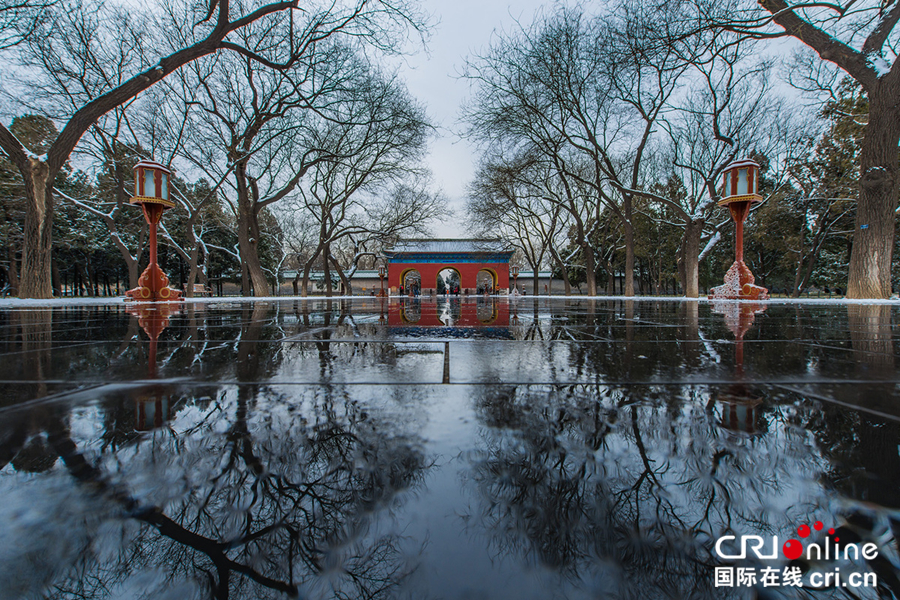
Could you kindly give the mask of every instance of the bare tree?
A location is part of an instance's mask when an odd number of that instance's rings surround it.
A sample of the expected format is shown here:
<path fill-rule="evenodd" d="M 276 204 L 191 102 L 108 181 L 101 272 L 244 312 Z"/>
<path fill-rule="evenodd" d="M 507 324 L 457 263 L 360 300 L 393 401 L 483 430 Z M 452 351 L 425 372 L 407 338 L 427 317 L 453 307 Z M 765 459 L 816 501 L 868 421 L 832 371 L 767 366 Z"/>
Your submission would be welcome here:
<path fill-rule="evenodd" d="M 58 5 L 54 14 L 29 41 L 27 55 L 32 62 L 44 67 L 44 75 L 59 82 L 78 110 L 65 115 L 65 124 L 56 140 L 45 155 L 34 155 L 5 127 L 0 124 L 0 147 L 20 172 L 25 182 L 27 201 L 21 297 L 51 297 L 50 257 L 52 244 L 53 182 L 86 131 L 108 112 L 128 102 L 186 64 L 222 49 L 228 49 L 273 68 L 285 68 L 296 62 L 298 50 L 291 35 L 276 41 L 265 49 L 246 48 L 232 39 L 235 33 L 250 24 L 262 20 L 267 28 L 275 28 L 279 21 L 285 23 L 285 31 L 290 31 L 297 0 L 270 3 L 251 8 L 225 0 L 214 0 L 198 15 L 194 6 L 166 5 L 168 30 L 164 38 L 177 41 L 175 47 L 154 51 L 141 33 L 142 27 L 103 27 L 104 17 L 118 10 L 80 3 Z M 136 66 L 136 73 L 119 79 L 107 77 L 107 72 L 97 65 L 107 66 L 108 61 L 90 61 L 91 56 L 105 56 L 113 65 L 117 61 Z M 109 39 L 129 39 L 127 56 L 108 56 L 108 48 L 120 47 Z M 170 35 L 173 29 L 180 35 Z"/>
<path fill-rule="evenodd" d="M 470 187 L 471 198 L 467 206 L 470 219 L 481 237 L 495 237 L 499 235 L 511 241 L 523 255 L 535 274 L 533 281 L 533 292 L 536 296 L 540 292 L 537 273 L 549 255 L 564 274 L 569 292 L 568 279 L 565 275 L 566 267 L 559 258 L 555 245 L 560 232 L 565 229 L 567 211 L 563 210 L 563 204 L 552 198 L 553 189 L 543 189 L 536 182 L 558 183 L 558 179 L 547 180 L 527 171 L 539 166 L 533 161 L 506 161 L 499 157 L 497 161 L 483 164 Z"/>
<path fill-rule="evenodd" d="M 634 248 L 632 206 L 635 190 L 645 186 L 643 164 L 650 150 L 653 131 L 687 64 L 672 45 L 648 44 L 632 13 L 640 8 L 624 2 L 619 8 L 625 15 L 589 15 L 578 9 L 562 8 L 538 19 L 532 27 L 495 45 L 486 55 L 469 63 L 467 76 L 479 85 L 470 120 L 474 134 L 488 140 L 501 140 L 509 147 L 541 153 L 557 170 L 591 190 L 594 226 L 599 223 L 602 204 L 620 219 L 625 235 L 625 294 L 634 295 Z M 596 295 L 592 252 L 584 251 L 589 295 Z M 590 232 L 576 235 L 585 246 Z"/>
<path fill-rule="evenodd" d="M 726 216 L 714 224 L 709 223 L 717 216 L 721 172 L 729 163 L 742 156 L 763 155 L 771 167 L 770 177 L 781 180 L 793 152 L 801 149 L 796 141 L 802 138 L 802 125 L 790 113 L 790 107 L 769 91 L 770 68 L 767 64 L 748 61 L 749 49 L 725 40 L 705 59 L 695 61 L 685 79 L 693 84 L 680 101 L 672 103 L 668 114 L 659 122 L 667 136 L 663 161 L 671 164 L 663 176 L 679 181 L 682 187 L 681 194 L 665 196 L 646 188 L 635 192 L 671 208 L 683 232 L 678 257 L 679 278 L 686 297 L 696 298 L 699 294 L 699 262 L 721 238 L 719 230 L 731 222 Z"/>
<path fill-rule="evenodd" d="M 480 141 L 490 154 L 525 157 L 545 165 L 545 173 L 561 186 L 561 193 L 556 199 L 571 215 L 574 242 L 583 248 L 589 295 L 595 295 L 594 254 L 589 242 L 592 227 L 598 222 L 603 203 L 596 191 L 607 189 L 600 183 L 603 177 L 590 150 L 570 143 L 575 131 L 582 131 L 569 110 L 574 102 L 568 95 L 570 91 L 579 96 L 597 100 L 588 107 L 578 107 L 595 122 L 606 122 L 609 112 L 606 99 L 611 93 L 609 80 L 599 74 L 592 63 L 581 58 L 583 28 L 582 13 L 561 8 L 558 14 L 542 15 L 532 27 L 502 38 L 483 55 L 468 61 L 465 75 L 476 85 L 474 98 L 466 110 L 470 136 Z M 592 179 L 596 186 L 586 195 L 582 183 Z M 584 135 L 595 138 L 597 132 L 592 128 Z M 581 69 L 575 82 L 570 71 Z M 573 81 L 572 89 L 566 84 Z"/>
<path fill-rule="evenodd" d="M 244 294 L 265 295 L 268 285 L 259 256 L 260 229 L 259 218 L 262 211 L 292 194 L 308 171 L 323 160 L 344 158 L 333 153 L 347 150 L 328 147 L 329 142 L 319 136 L 323 128 L 348 126 L 347 131 L 366 126 L 377 129 L 382 125 L 368 120 L 385 116 L 365 114 L 359 105 L 370 84 L 380 89 L 362 52 L 357 50 L 362 42 L 383 51 L 395 36 L 394 25 L 406 20 L 418 26 L 413 8 L 404 4 L 391 5 L 361 1 L 350 10 L 311 15 L 302 27 L 294 26 L 292 36 L 303 49 L 292 66 L 276 72 L 247 57 L 218 57 L 194 64 L 179 82 L 177 91 L 184 103 L 196 103 L 197 118 L 188 137 L 186 157 L 211 180 L 227 181 L 224 197 L 236 219 Z M 263 49 L 274 43 L 282 35 L 265 28 L 248 28 L 243 32 L 244 46 Z"/>
<path fill-rule="evenodd" d="M 46 11 L 55 5 L 56 0 L 0 0 L 0 50 L 11 48 L 27 40 L 32 37 L 46 15 Z"/>
<path fill-rule="evenodd" d="M 835 65 L 861 84 L 869 98 L 869 112 L 866 130 L 861 143 L 858 204 L 850 262 L 847 296 L 851 298 L 888 298 L 891 293 L 891 269 L 900 178 L 898 163 L 898 145 L 900 141 L 900 105 L 896 100 L 900 93 L 900 67 L 896 61 L 900 39 L 900 0 L 843 1 L 827 3 L 792 2 L 787 0 L 760 0 L 757 4 L 735 0 L 728 2 L 707 2 L 703 0 L 696 4 L 708 27 L 729 29 L 752 38 L 793 37 L 809 47 L 824 61 Z M 816 69 L 822 64 L 810 63 Z"/>

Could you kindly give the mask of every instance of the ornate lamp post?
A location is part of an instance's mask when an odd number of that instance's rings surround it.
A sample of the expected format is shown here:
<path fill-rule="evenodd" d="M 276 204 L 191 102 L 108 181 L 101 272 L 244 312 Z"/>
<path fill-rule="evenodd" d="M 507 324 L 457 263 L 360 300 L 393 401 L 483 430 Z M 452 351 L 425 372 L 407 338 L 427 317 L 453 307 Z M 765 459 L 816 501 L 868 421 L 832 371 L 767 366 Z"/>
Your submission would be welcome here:
<path fill-rule="evenodd" d="M 384 283 L 384 279 L 387 270 L 384 264 L 380 264 L 378 268 L 379 275 L 380 279 L 380 287 L 381 287 L 380 291 L 379 296 L 384 297 L 385 295 Z"/>
<path fill-rule="evenodd" d="M 751 205 L 763 199 L 758 193 L 758 181 L 759 165 L 754 161 L 746 159 L 732 162 L 724 169 L 724 190 L 722 199 L 718 202 L 719 206 L 728 207 L 736 226 L 735 249 L 735 261 L 726 273 L 723 286 L 713 287 L 709 299 L 740 299 L 763 300 L 768 298 L 768 289 L 754 285 L 755 278 L 743 260 L 743 225 L 748 215 Z"/>
<path fill-rule="evenodd" d="M 519 267 L 516 265 L 511 265 L 510 268 L 510 273 L 514 278 L 514 284 L 513 288 L 517 294 L 517 279 L 519 272 Z"/>
<path fill-rule="evenodd" d="M 149 243 L 150 263 L 139 278 L 139 286 L 125 293 L 128 298 L 140 301 L 176 301 L 181 299 L 181 292 L 168 287 L 168 279 L 157 263 L 157 228 L 164 211 L 175 206 L 169 195 L 169 182 L 172 172 L 160 164 L 153 161 L 145 160 L 135 165 L 135 193 L 129 202 L 141 207 L 146 220 L 150 227 L 150 236 Z"/>

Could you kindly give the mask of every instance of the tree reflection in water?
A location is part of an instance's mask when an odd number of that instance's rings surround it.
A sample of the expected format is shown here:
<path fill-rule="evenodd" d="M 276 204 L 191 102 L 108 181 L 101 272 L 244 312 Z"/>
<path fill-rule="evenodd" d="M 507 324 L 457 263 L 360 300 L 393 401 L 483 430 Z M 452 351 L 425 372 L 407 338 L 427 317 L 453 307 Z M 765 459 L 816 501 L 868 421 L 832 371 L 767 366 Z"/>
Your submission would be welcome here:
<path fill-rule="evenodd" d="M 377 408 L 362 409 L 340 385 L 274 387 L 258 383 L 279 360 L 271 345 L 258 344 L 266 312 L 263 306 L 244 316 L 237 354 L 238 385 L 179 388 L 172 383 L 166 392 L 182 409 L 164 426 L 140 435 L 105 430 L 128 428 L 120 413 L 134 401 L 128 391 L 89 406 L 36 408 L 27 416 L 32 428 L 27 444 L 11 435 L 16 445 L 3 450 L 22 466 L 59 462 L 55 474 L 68 473 L 79 485 L 41 499 L 41 522 L 17 534 L 39 538 L 44 531 L 68 531 L 70 551 L 49 557 L 19 556 L 33 580 L 19 582 L 8 592 L 21 596 L 40 594 L 50 598 L 156 597 L 275 598 L 299 595 L 306 598 L 393 598 L 393 590 L 416 568 L 410 557 L 419 553 L 394 527 L 392 515 L 401 502 L 401 493 L 420 484 L 428 466 L 421 442 L 401 431 L 401 423 L 379 416 Z M 43 459 L 32 457 L 35 447 L 47 450 Z M 20 468 L 16 486 L 29 485 Z"/>
<path fill-rule="evenodd" d="M 498 556 L 507 555 L 552 569 L 574 585 L 617 598 L 720 598 L 748 592 L 714 587 L 713 568 L 721 563 L 712 550 L 716 540 L 727 533 L 786 536 L 800 523 L 810 522 L 829 504 L 824 489 L 814 483 L 827 462 L 811 444 L 811 434 L 798 424 L 809 422 L 817 413 L 816 407 L 797 398 L 795 403 L 767 406 L 765 432 L 749 435 L 721 428 L 710 390 L 702 386 L 677 389 L 636 385 L 621 388 L 581 385 L 562 387 L 522 386 L 486 391 L 477 399 L 480 419 L 486 427 L 479 450 L 470 455 L 469 485 L 476 487 L 480 501 L 466 518 L 471 535 L 484 535 Z"/>
<path fill-rule="evenodd" d="M 895 416 L 896 350 L 892 307 L 851 306 L 812 311 L 770 306 L 749 331 L 744 363 L 723 318 L 701 303 L 670 304 L 587 300 L 539 304 L 520 301 L 512 306 L 510 338 L 537 343 L 468 343 L 453 347 L 453 376 L 477 382 L 463 389 L 464 406 L 439 386 L 441 350 L 396 336 L 379 304 L 330 301 L 243 305 L 223 310 L 192 304 L 159 339 L 159 380 L 147 385 L 148 342 L 134 320 L 80 310 L 0 316 L 8 359 L 0 363 L 5 382 L 33 374 L 5 395 L 0 429 L 0 517 L 0 597 L 278 598 L 296 592 L 305 598 L 391 598 L 432 583 L 429 573 L 450 563 L 457 547 L 426 553 L 418 576 L 410 578 L 423 540 L 440 531 L 403 520 L 422 507 L 426 522 L 434 515 L 430 494 L 419 496 L 426 473 L 438 483 L 430 493 L 454 487 L 460 474 L 473 505 L 459 510 L 476 549 L 512 559 L 485 568 L 499 581 L 524 571 L 523 582 L 559 580 L 557 597 L 700 598 L 756 593 L 746 588 L 713 588 L 714 543 L 723 533 L 785 536 L 814 519 L 832 518 L 842 540 L 875 540 L 884 560 L 870 563 L 882 589 L 806 591 L 788 597 L 897 596 L 900 427 Z M 157 389 L 170 411 L 148 431 L 136 431 L 136 400 Z M 466 461 L 452 460 L 431 472 L 431 457 L 447 452 L 441 443 L 459 444 Z M 69 322 L 102 321 L 101 342 Z M 497 310 L 478 299 L 470 311 L 481 324 Z M 110 390 L 137 379 L 120 391 L 88 392 L 98 372 Z M 79 398 L 52 398 L 71 383 L 82 387 Z M 820 383 L 806 388 L 781 382 L 799 375 Z M 470 390 L 478 421 L 456 421 L 468 415 Z M 533 370 L 510 378 L 517 365 Z M 396 381 L 427 382 L 397 387 Z"/>
<path fill-rule="evenodd" d="M 330 389 L 306 388 L 287 397 L 275 390 L 255 385 L 223 389 L 210 402 L 186 407 L 169 428 L 158 429 L 116 453 L 103 451 L 101 439 L 76 439 L 73 429 L 84 430 L 93 410 L 45 416 L 46 441 L 70 475 L 80 483 L 77 503 L 90 503 L 121 518 L 102 519 L 89 510 L 84 515 L 98 520 L 81 541 L 84 553 L 67 574 L 53 582 L 53 598 L 102 597 L 118 586 L 136 585 L 129 578 L 146 571 L 159 570 L 147 595 L 189 581 L 202 596 L 220 598 L 259 598 L 301 594 L 305 597 L 385 598 L 414 568 L 401 536 L 384 525 L 398 502 L 398 493 L 420 483 L 427 464 L 415 440 L 404 438 Z"/>

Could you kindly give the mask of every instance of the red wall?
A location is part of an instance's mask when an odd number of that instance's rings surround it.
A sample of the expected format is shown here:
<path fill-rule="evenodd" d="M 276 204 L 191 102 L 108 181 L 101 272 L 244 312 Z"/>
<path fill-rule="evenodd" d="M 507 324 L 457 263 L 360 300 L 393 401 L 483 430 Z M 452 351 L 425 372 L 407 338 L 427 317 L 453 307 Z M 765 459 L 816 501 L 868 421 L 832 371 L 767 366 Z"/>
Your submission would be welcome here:
<path fill-rule="evenodd" d="M 390 263 L 388 270 L 388 284 L 392 292 L 397 293 L 401 284 L 401 275 L 409 270 L 415 270 L 420 273 L 422 282 L 421 286 L 423 290 L 437 288 L 437 273 L 446 268 L 452 268 L 460 273 L 460 288 L 468 288 L 474 291 L 477 287 L 476 278 L 479 271 L 483 269 L 489 269 L 495 273 L 497 281 L 497 288 L 504 290 L 509 290 L 509 263 L 458 263 L 454 264 L 434 263 Z"/>

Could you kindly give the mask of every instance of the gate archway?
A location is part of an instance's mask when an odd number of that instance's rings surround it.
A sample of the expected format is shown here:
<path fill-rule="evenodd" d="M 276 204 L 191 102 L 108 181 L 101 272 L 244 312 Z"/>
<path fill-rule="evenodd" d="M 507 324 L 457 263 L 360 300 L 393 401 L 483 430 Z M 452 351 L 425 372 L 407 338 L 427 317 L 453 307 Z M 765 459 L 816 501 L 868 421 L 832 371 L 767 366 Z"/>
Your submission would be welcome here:
<path fill-rule="evenodd" d="M 420 272 L 414 268 L 407 268 L 402 273 L 400 277 L 401 285 L 403 288 L 403 295 L 411 296 L 415 296 L 419 294 L 421 290 L 422 277 Z"/>
<path fill-rule="evenodd" d="M 446 239 L 424 240 L 402 240 L 392 248 L 383 252 L 388 262 L 388 284 L 392 294 L 398 294 L 401 286 L 407 291 L 405 280 L 410 270 L 420 273 L 421 295 L 436 295 L 438 290 L 437 277 L 444 268 L 452 268 L 459 276 L 460 294 L 476 294 L 479 286 L 479 272 L 484 281 L 490 276 L 492 289 L 497 293 L 508 293 L 510 285 L 509 261 L 515 249 L 509 243 L 499 240 L 465 239 Z"/>
<path fill-rule="evenodd" d="M 491 269 L 485 269 L 478 270 L 476 277 L 476 291 L 480 294 L 492 294 L 498 287 L 497 283 L 498 279 L 497 273 Z"/>
<path fill-rule="evenodd" d="M 452 267 L 444 267 L 437 273 L 435 285 L 438 294 L 454 294 L 462 291 L 461 276 L 458 270 Z"/>

